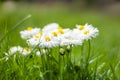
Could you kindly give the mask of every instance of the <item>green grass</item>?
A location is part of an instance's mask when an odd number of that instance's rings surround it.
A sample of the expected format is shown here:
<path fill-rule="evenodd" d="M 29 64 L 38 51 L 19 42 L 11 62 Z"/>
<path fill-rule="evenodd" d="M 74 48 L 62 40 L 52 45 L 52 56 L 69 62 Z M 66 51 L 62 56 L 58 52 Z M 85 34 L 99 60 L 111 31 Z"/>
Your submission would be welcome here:
<path fill-rule="evenodd" d="M 6 61 L 1 59 L 3 59 L 4 55 L 5 57 L 4 52 L 7 52 L 10 47 L 13 46 L 17 45 L 26 46 L 26 45 L 25 41 L 20 38 L 20 36 L 19 32 L 29 26 L 33 27 L 37 27 L 36 26 L 41 28 L 45 25 L 52 22 L 56 22 L 60 24 L 63 27 L 68 28 L 66 27 L 73 28 L 74 28 L 76 24 L 82 24 L 89 23 L 98 28 L 100 32 L 98 37 L 97 38 L 92 40 L 91 43 L 91 53 L 90 60 L 95 59 L 93 58 L 99 57 L 96 61 L 89 65 L 89 71 L 92 72 L 88 74 L 86 69 L 85 71 L 83 63 L 82 65 L 79 64 L 80 54 L 81 50 L 79 49 L 82 47 L 78 46 L 74 47 L 72 52 L 74 55 L 72 54 L 72 62 L 75 58 L 75 62 L 74 66 L 76 70 L 76 72 L 74 72 L 75 70 L 70 70 L 65 69 L 64 74 L 64 80 L 68 80 L 69 79 L 73 80 L 73 76 L 75 80 L 78 80 L 77 77 L 78 76 L 77 71 L 82 73 L 83 77 L 88 76 L 90 80 L 97 80 L 95 77 L 99 78 L 98 80 L 118 80 L 120 79 L 119 74 L 120 76 L 119 70 L 120 72 L 120 65 L 118 65 L 118 69 L 115 71 L 116 66 L 120 60 L 120 33 L 120 29 L 119 24 L 120 26 L 120 16 L 115 17 L 117 16 L 112 15 L 104 14 L 101 12 L 97 12 L 92 10 L 86 11 L 88 10 L 72 10 L 66 6 L 64 5 L 50 6 L 52 7 L 41 5 L 42 6 L 24 5 L 20 6 L 20 5 L 12 12 L 5 11 L 1 6 L 0 9 L 0 39 L 17 23 L 20 21 L 25 17 L 31 13 L 32 17 L 19 26 L 8 35 L 0 44 L 0 79 L 12 80 L 16 79 L 23 80 L 29 80 L 29 79 L 33 80 L 45 78 L 45 80 L 49 78 L 51 73 L 48 72 L 48 73 L 41 70 L 41 58 L 37 57 L 34 54 L 32 58 L 30 57 L 17 56 L 16 60 L 13 60 L 13 56 L 10 57 L 10 60 Z M 54 64 L 48 67 L 52 66 L 53 74 L 52 78 L 56 80 L 58 79 L 54 76 L 59 76 L 59 66 L 53 61 L 55 63 L 51 63 Z M 83 56 L 87 56 L 87 47 L 88 43 L 86 41 L 85 45 L 84 52 Z M 111 79 L 109 73 L 107 76 L 107 71 L 111 70 L 110 71 L 112 72 L 110 72 L 113 76 Z M 101 68 L 98 74 L 96 71 L 97 66 Z M 53 50 L 53 55 L 55 58 L 57 50 Z M 101 67 L 103 63 L 105 63 L 106 64 L 102 67 Z M 87 79 L 82 79 L 81 77 L 81 80 L 89 80 Z M 67 74 L 70 73 L 72 74 Z"/>

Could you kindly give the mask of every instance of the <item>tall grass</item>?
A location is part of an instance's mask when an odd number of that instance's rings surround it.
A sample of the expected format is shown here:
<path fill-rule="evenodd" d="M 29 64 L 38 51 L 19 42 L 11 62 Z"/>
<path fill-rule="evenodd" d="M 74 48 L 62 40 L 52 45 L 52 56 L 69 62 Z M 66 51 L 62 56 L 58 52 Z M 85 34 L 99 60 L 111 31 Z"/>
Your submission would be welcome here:
<path fill-rule="evenodd" d="M 6 36 L 6 38 L 1 38 L 0 45 L 0 79 L 9 80 L 30 80 L 34 80 L 38 79 L 43 80 L 118 80 L 120 79 L 119 75 L 120 67 L 119 69 L 120 64 L 119 59 L 120 59 L 119 54 L 120 53 L 119 46 L 120 42 L 119 41 L 120 37 L 119 36 L 119 21 L 120 21 L 119 17 L 115 18 L 111 16 L 106 16 L 102 14 L 98 14 L 97 12 L 80 12 L 78 11 L 72 12 L 66 9 L 61 8 L 63 7 L 58 7 L 58 9 L 51 8 L 47 8 L 39 10 L 33 7 L 32 6 L 29 10 L 23 9 L 24 7 L 19 11 L 14 11 L 13 13 L 9 14 L 4 14 L 4 10 L 2 14 L 2 10 L 0 14 L 1 15 L 5 16 L 4 17 L 0 16 L 0 27 L 1 32 L 2 32 L 6 31 L 5 33 L 9 34 L 7 31 L 12 30 L 12 31 L 9 36 Z M 41 56 L 36 56 L 34 53 L 36 49 L 39 49 L 37 47 L 32 51 L 30 55 L 25 57 L 19 53 L 15 56 L 13 55 L 9 56 L 9 60 L 6 61 L 6 57 L 4 53 L 8 51 L 11 46 L 16 45 L 20 45 L 25 46 L 26 44 L 20 39 L 19 32 L 21 29 L 26 28 L 23 26 L 43 26 L 47 23 L 54 22 L 54 21 L 60 23 L 64 27 L 74 27 L 74 24 L 79 23 L 83 24 L 83 23 L 87 22 L 97 26 L 100 30 L 100 36 L 96 39 L 89 42 L 91 43 L 85 42 L 83 46 L 76 46 L 73 48 L 68 49 L 65 47 L 64 49 L 60 48 L 51 49 L 47 49 L 48 53 L 46 55 L 42 54 Z M 15 30 L 13 32 L 11 25 L 14 25 L 22 17 L 28 14 L 30 13 L 32 14 L 32 18 Z M 6 19 L 8 20 L 6 24 L 5 23 L 6 27 L 7 28 L 3 29 L 5 26 L 2 25 Z M 3 33 L 0 33 L 1 36 L 4 36 Z M 41 48 L 40 52 L 42 53 L 43 50 Z M 60 51 L 63 50 L 62 52 Z"/>

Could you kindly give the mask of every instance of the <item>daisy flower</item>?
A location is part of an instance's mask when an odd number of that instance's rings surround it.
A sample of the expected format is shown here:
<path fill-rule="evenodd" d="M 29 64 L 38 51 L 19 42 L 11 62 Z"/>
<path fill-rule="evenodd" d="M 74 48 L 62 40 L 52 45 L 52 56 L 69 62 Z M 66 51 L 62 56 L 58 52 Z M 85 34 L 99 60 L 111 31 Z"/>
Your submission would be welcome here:
<path fill-rule="evenodd" d="M 58 27 L 58 28 L 51 32 L 51 36 L 53 37 L 60 42 L 61 39 L 70 31 L 71 31 L 71 30 L 67 28 L 68 29 L 63 29 L 62 27 Z"/>
<path fill-rule="evenodd" d="M 26 47 L 22 49 L 24 50 L 20 53 L 25 56 L 29 54 L 31 51 L 29 48 Z"/>
<path fill-rule="evenodd" d="M 6 52 L 4 53 L 6 57 L 6 62 L 8 60 L 10 55 L 12 55 L 16 53 L 21 53 L 23 50 L 23 48 L 19 46 L 13 46 L 15 47 L 11 47 L 8 52 L 7 54 Z M 14 55 L 14 57 L 15 57 L 15 56 Z"/>
<path fill-rule="evenodd" d="M 29 27 L 25 30 L 20 32 L 22 40 L 23 39 L 28 39 L 35 35 L 39 32 L 40 32 L 40 28 L 35 28 Z"/>
<path fill-rule="evenodd" d="M 83 28 L 87 27 L 83 25 L 78 25 L 77 23 L 76 28 L 81 31 L 85 29 Z"/>
<path fill-rule="evenodd" d="M 40 40 L 40 46 L 39 44 L 40 48 L 50 48 L 58 46 L 58 42 L 59 43 L 56 39 L 51 36 L 51 34 L 46 34 L 42 35 L 42 36 Z"/>
<path fill-rule="evenodd" d="M 44 27 L 42 30 L 43 33 L 51 33 L 49 32 L 53 31 L 59 27 L 59 24 L 55 23 L 51 23 L 45 26 Z"/>
<path fill-rule="evenodd" d="M 15 47 L 11 47 L 8 53 L 10 53 L 8 55 L 14 54 L 18 52 L 19 53 L 23 55 L 26 55 L 30 53 L 30 49 L 28 48 L 23 48 L 19 46 L 13 46 Z"/>
<path fill-rule="evenodd" d="M 99 31 L 96 27 L 95 29 L 92 25 L 85 24 L 85 26 L 81 25 L 76 25 L 77 29 L 80 31 L 81 37 L 85 40 L 89 40 L 96 37 L 98 35 Z"/>
<path fill-rule="evenodd" d="M 11 47 L 9 51 L 9 54 L 15 54 L 17 52 L 21 53 L 23 48 L 19 46 L 13 46 L 15 47 Z"/>
<path fill-rule="evenodd" d="M 65 34 L 63 38 L 61 39 L 60 46 L 64 46 L 73 45 L 82 45 L 83 39 L 78 35 L 79 33 L 76 29 L 74 30 L 72 30 L 66 33 Z"/>
<path fill-rule="evenodd" d="M 33 47 L 37 46 L 40 42 L 40 39 L 42 35 L 42 32 L 40 32 L 31 38 L 27 40 L 28 45 Z"/>

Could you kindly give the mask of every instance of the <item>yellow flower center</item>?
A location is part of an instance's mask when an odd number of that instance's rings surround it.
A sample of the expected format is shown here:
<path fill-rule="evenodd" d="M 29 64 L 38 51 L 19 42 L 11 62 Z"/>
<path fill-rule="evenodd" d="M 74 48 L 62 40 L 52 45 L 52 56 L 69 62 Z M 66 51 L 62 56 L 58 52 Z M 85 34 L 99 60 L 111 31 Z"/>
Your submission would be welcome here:
<path fill-rule="evenodd" d="M 64 34 L 64 32 L 62 28 L 60 29 L 58 29 L 58 31 L 60 34 Z"/>
<path fill-rule="evenodd" d="M 83 34 L 87 35 L 89 32 L 89 30 L 87 30 L 83 32 L 85 33 Z"/>
<path fill-rule="evenodd" d="M 58 35 L 58 33 L 56 32 L 52 32 L 53 36 L 57 37 Z"/>
<path fill-rule="evenodd" d="M 48 36 L 46 36 L 45 39 L 47 41 L 51 41 L 51 38 Z"/>
<path fill-rule="evenodd" d="M 32 27 L 28 27 L 27 30 L 27 31 L 31 31 L 33 28 Z"/>
<path fill-rule="evenodd" d="M 26 47 L 26 48 L 23 49 L 26 51 L 28 51 L 30 49 Z"/>
<path fill-rule="evenodd" d="M 40 31 L 39 34 L 43 35 L 42 34 L 44 33 Z"/>
<path fill-rule="evenodd" d="M 81 24 L 78 29 L 81 30 L 85 29 L 84 28 L 83 24 L 82 26 Z"/>
<path fill-rule="evenodd" d="M 39 39 L 41 37 L 39 36 L 35 36 L 36 39 Z"/>

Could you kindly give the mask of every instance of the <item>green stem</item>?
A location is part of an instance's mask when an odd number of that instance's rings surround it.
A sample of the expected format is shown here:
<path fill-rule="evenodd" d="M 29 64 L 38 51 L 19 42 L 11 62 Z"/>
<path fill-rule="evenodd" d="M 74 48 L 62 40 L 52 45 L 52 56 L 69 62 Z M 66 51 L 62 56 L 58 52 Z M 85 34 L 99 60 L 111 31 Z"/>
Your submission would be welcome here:
<path fill-rule="evenodd" d="M 62 67 L 62 74 L 64 72 L 65 64 L 65 58 L 63 54 L 62 59 L 63 62 Z M 64 75 L 63 74 L 62 79 L 64 79 Z"/>
<path fill-rule="evenodd" d="M 80 60 L 80 64 L 84 63 L 83 62 L 83 55 L 84 43 L 82 47 L 81 45 L 81 53 L 80 58 L 81 56 Z"/>
<path fill-rule="evenodd" d="M 62 47 L 59 46 L 58 58 L 59 60 L 58 59 L 59 63 L 58 66 L 59 64 L 59 73 L 58 80 L 61 80 L 62 79 L 61 72 L 61 57 L 60 48 Z"/>
<path fill-rule="evenodd" d="M 50 49 L 49 56 L 50 61 L 49 59 L 50 62 L 50 80 L 52 80 L 52 49 Z"/>
<path fill-rule="evenodd" d="M 44 56 L 40 48 L 39 49 L 39 50 L 41 54 L 41 58 L 42 68 L 43 73 L 44 71 L 44 65 L 43 56 Z"/>
<path fill-rule="evenodd" d="M 83 67 L 82 64 L 84 64 L 83 61 L 83 56 L 84 58 L 83 54 L 84 46 L 84 42 L 82 47 L 81 45 L 81 52 L 80 59 L 80 63 L 79 63 L 81 67 Z M 79 73 L 79 79 L 83 78 L 82 77 L 82 75 L 80 71 Z"/>
<path fill-rule="evenodd" d="M 70 45 L 70 48 L 68 48 L 66 56 L 67 57 L 67 70 L 70 70 L 72 65 L 71 65 L 72 62 L 71 62 L 71 55 L 72 55 L 72 45 Z M 74 75 L 71 73 L 68 74 L 68 78 L 70 78 L 70 80 L 71 80 L 73 77 L 71 76 L 71 74 Z M 71 77 L 71 78 L 70 78 Z"/>
<path fill-rule="evenodd" d="M 85 78 L 86 79 L 89 74 L 88 68 L 89 64 L 90 54 L 91 47 L 90 40 L 88 42 L 88 54 L 86 62 L 86 68 L 85 66 L 86 71 Z"/>
<path fill-rule="evenodd" d="M 91 47 L 90 40 L 88 42 L 88 54 L 87 59 L 87 63 L 86 67 L 88 67 L 89 63 L 90 55 L 90 51 Z"/>
<path fill-rule="evenodd" d="M 61 55 L 59 53 L 59 80 L 61 80 L 61 56 L 60 58 Z"/>

